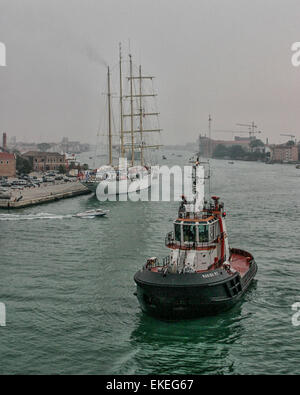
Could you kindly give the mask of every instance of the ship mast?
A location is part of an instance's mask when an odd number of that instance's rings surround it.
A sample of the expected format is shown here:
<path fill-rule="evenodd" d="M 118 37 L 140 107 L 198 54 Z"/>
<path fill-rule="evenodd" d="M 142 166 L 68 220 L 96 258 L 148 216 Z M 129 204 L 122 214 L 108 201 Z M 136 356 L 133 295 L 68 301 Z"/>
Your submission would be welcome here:
<path fill-rule="evenodd" d="M 134 146 L 134 119 L 133 100 L 133 77 L 132 62 L 132 58 L 131 54 L 129 55 L 130 61 L 130 100 L 131 110 L 130 114 L 131 122 L 131 148 L 132 154 L 131 165 L 133 168 L 134 164 L 134 159 L 135 155 Z"/>
<path fill-rule="evenodd" d="M 112 165 L 113 162 L 112 157 L 112 126 L 111 107 L 111 95 L 110 76 L 110 69 L 108 65 L 108 74 L 107 72 L 108 80 L 108 130 L 109 148 L 109 165 Z"/>
<path fill-rule="evenodd" d="M 209 187 L 209 199 L 211 195 L 211 172 L 210 159 L 212 156 L 212 147 L 211 134 L 211 130 L 212 118 L 210 114 L 209 113 L 208 125 L 209 131 L 208 129 L 209 135 L 209 143 L 210 145 L 209 150 L 208 167 L 208 173 L 209 183 L 208 181 Z"/>
<path fill-rule="evenodd" d="M 124 130 L 123 111 L 123 95 L 122 76 L 122 61 L 121 42 L 119 45 L 119 63 L 120 83 L 120 127 L 121 147 L 121 157 L 124 158 L 124 151 L 125 153 L 124 146 Z"/>
<path fill-rule="evenodd" d="M 145 165 L 144 164 L 143 151 L 143 116 L 142 97 L 142 77 L 141 64 L 139 67 L 139 85 L 140 103 L 140 129 L 141 145 L 140 150 L 141 148 L 140 158 L 141 162 L 141 166 Z"/>
<path fill-rule="evenodd" d="M 129 54 L 130 62 L 130 75 L 128 79 L 130 83 L 130 95 L 124 95 L 123 98 L 128 99 L 130 98 L 130 106 L 131 108 L 128 114 L 123 114 L 123 117 L 130 117 L 131 125 L 130 130 L 123 130 L 123 135 L 130 134 L 131 138 L 131 143 L 128 144 L 131 145 L 132 156 L 131 161 L 131 166 L 134 166 L 135 157 L 134 152 L 136 146 L 134 134 L 139 132 L 141 139 L 140 149 L 141 151 L 141 165 L 143 166 L 145 161 L 144 154 L 144 149 L 158 149 L 162 145 L 145 145 L 143 139 L 144 133 L 150 133 L 161 132 L 162 129 L 144 129 L 143 118 L 147 116 L 157 116 L 160 114 L 157 112 L 145 112 L 143 108 L 143 97 L 154 97 L 158 95 L 154 94 L 149 94 L 143 93 L 143 89 L 142 80 L 146 79 L 153 80 L 154 76 L 143 76 L 141 66 L 139 66 L 139 73 L 137 76 L 133 76 L 132 56 Z M 139 80 L 139 90 L 138 94 L 134 94 L 134 80 Z M 134 129 L 134 119 L 135 117 L 139 118 L 139 122 L 140 124 L 138 128 Z M 138 104 L 139 108 L 134 108 L 134 98 L 139 98 Z M 125 151 L 125 145 L 124 148 Z"/>

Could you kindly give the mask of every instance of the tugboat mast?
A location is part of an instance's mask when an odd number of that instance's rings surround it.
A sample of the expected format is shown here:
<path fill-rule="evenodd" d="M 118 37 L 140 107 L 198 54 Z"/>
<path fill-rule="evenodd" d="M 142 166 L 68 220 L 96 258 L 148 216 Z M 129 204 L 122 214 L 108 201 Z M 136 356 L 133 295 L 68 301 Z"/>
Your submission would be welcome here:
<path fill-rule="evenodd" d="M 209 166 L 208 170 L 209 186 L 209 198 L 211 195 L 211 174 L 210 159 L 212 157 L 212 153 L 211 134 L 211 130 L 212 118 L 210 114 L 209 115 L 209 120 L 208 118 L 209 128 L 209 143 L 210 145 L 209 150 L 210 154 L 208 160 Z"/>

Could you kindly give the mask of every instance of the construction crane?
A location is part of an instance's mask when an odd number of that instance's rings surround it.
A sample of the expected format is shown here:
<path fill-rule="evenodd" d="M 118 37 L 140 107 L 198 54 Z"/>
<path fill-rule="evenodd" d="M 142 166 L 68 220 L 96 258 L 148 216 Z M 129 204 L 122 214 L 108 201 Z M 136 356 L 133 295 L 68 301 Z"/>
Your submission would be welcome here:
<path fill-rule="evenodd" d="M 296 137 L 297 136 L 290 134 L 279 134 L 282 136 L 286 136 L 290 137 L 290 140 L 295 142 L 296 145 Z M 295 140 L 293 140 L 294 138 Z"/>
<path fill-rule="evenodd" d="M 253 140 L 254 134 L 259 134 L 262 132 L 260 131 L 245 131 L 223 130 L 213 130 L 214 133 L 231 133 L 232 135 L 235 134 L 249 134 L 249 138 Z"/>
<path fill-rule="evenodd" d="M 259 134 L 262 132 L 260 131 L 255 131 L 255 129 L 259 126 L 255 125 L 254 120 L 251 124 L 247 124 L 239 123 L 235 124 L 238 126 L 246 127 L 250 130 L 248 131 L 250 139 L 254 137 L 255 134 Z"/>

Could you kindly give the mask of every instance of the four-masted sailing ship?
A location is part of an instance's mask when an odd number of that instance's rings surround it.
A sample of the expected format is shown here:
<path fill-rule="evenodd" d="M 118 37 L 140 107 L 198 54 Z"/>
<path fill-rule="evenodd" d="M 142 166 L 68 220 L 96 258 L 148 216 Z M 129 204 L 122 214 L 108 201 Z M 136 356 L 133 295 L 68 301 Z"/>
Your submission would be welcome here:
<path fill-rule="evenodd" d="M 129 55 L 129 76 L 126 77 L 129 87 L 129 92 L 125 95 L 123 91 L 124 80 L 122 68 L 123 63 L 122 58 L 121 47 L 120 45 L 119 68 L 119 109 L 118 154 L 118 158 L 113 158 L 113 150 L 116 146 L 113 143 L 112 95 L 111 88 L 111 73 L 109 65 L 107 69 L 107 104 L 108 126 L 106 134 L 108 141 L 108 160 L 106 164 L 93 171 L 86 172 L 85 179 L 81 180 L 82 184 L 98 195 L 108 195 L 112 194 L 117 195 L 135 192 L 150 188 L 153 180 L 157 175 L 152 168 L 156 163 L 153 162 L 152 153 L 160 148 L 162 144 L 151 142 L 148 137 L 156 133 L 160 136 L 161 131 L 158 118 L 159 112 L 146 109 L 146 98 L 153 98 L 157 96 L 153 91 L 153 86 L 151 93 L 147 93 L 145 80 L 153 80 L 154 76 L 146 76 L 142 74 L 142 67 L 139 66 L 137 74 L 134 74 L 132 55 Z M 152 117 L 156 117 L 157 128 L 146 126 L 147 120 Z"/>

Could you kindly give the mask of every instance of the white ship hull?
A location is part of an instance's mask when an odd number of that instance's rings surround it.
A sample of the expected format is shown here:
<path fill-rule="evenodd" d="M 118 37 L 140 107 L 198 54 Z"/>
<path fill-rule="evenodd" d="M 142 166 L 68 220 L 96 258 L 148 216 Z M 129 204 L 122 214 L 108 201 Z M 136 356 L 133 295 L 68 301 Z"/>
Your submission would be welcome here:
<path fill-rule="evenodd" d="M 132 180 L 125 180 L 117 181 L 119 180 L 91 181 L 81 181 L 82 184 L 99 197 L 102 197 L 116 195 L 121 195 L 133 193 L 148 189 L 150 188 L 153 180 L 155 176 L 150 174 L 145 176 L 140 179 Z"/>

